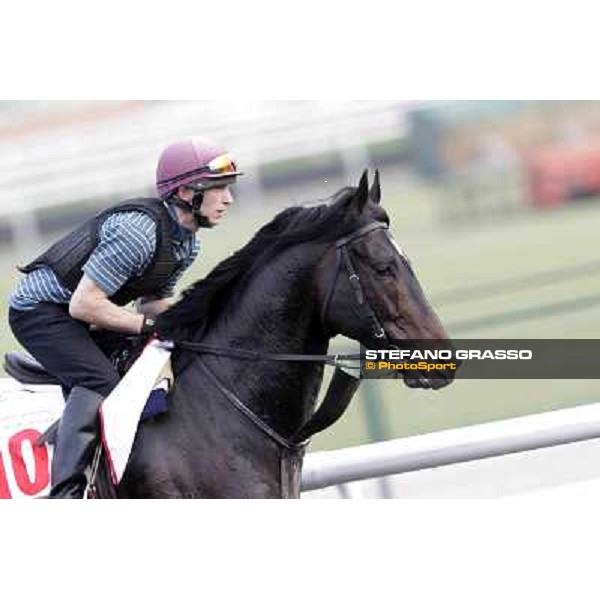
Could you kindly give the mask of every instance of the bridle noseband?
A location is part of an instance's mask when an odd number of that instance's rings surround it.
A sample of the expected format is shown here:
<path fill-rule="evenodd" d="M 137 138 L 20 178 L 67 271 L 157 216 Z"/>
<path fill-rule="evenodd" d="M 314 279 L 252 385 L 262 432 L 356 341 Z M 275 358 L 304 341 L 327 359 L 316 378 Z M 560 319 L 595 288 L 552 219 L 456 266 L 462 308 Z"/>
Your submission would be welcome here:
<path fill-rule="evenodd" d="M 335 245 L 336 251 L 336 266 L 331 285 L 326 295 L 321 311 L 321 321 L 325 330 L 327 331 L 326 318 L 331 301 L 335 293 L 336 286 L 340 271 L 343 264 L 348 275 L 348 280 L 351 287 L 361 320 L 365 321 L 369 326 L 373 337 L 380 340 L 386 337 L 385 331 L 367 300 L 358 274 L 354 266 L 348 251 L 348 246 L 373 231 L 380 229 L 388 230 L 388 225 L 381 222 L 375 222 L 364 226 L 337 241 Z"/>

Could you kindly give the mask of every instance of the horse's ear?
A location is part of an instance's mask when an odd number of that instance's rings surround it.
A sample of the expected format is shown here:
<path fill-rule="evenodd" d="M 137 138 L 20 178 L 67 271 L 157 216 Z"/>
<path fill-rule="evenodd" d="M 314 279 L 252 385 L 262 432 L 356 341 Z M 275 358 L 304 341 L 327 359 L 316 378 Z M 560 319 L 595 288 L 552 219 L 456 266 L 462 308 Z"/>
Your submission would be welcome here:
<path fill-rule="evenodd" d="M 365 169 L 361 177 L 355 198 L 356 203 L 359 213 L 363 210 L 369 198 L 368 179 L 368 171 L 369 170 Z"/>
<path fill-rule="evenodd" d="M 374 180 L 370 192 L 370 198 L 375 204 L 379 204 L 381 200 L 381 192 L 380 179 L 379 170 L 376 170 Z"/>

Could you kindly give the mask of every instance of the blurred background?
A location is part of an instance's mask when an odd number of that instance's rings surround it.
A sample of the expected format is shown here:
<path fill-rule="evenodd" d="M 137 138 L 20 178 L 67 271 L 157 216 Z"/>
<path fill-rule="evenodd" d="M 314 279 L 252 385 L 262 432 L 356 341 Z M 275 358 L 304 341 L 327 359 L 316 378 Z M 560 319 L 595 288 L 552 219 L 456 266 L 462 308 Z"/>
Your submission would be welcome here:
<path fill-rule="evenodd" d="M 80 221 L 106 206 L 129 197 L 154 194 L 155 165 L 163 145 L 190 134 L 209 137 L 229 148 L 246 174 L 235 190 L 236 204 L 225 223 L 214 231 L 202 231 L 202 252 L 196 264 L 179 288 L 202 276 L 249 239 L 257 229 L 285 206 L 324 199 L 346 184 L 355 185 L 365 166 L 381 169 L 383 198 L 396 238 L 409 254 L 424 288 L 452 338 L 596 338 L 600 329 L 600 102 L 581 101 L 358 101 L 338 102 L 312 101 L 226 102 L 222 101 L 34 102 L 1 101 L 0 108 L 0 220 L 2 319 L 0 342 L 2 351 L 18 348 L 6 324 L 7 299 L 19 276 L 15 269 Z M 399 382 L 365 381 L 346 416 L 334 428 L 314 438 L 312 449 L 333 449 L 599 401 L 599 380 L 461 380 L 438 392 L 408 390 Z M 334 347 L 347 348 L 347 340 L 335 340 Z"/>

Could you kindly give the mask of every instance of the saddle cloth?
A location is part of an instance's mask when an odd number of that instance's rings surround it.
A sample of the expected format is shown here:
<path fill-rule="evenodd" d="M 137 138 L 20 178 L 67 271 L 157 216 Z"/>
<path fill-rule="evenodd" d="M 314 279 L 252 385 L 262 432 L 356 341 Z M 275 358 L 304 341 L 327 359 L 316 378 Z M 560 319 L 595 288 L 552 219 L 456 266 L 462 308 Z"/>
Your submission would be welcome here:
<path fill-rule="evenodd" d="M 156 340 L 150 342 L 117 386 L 103 402 L 100 409 L 100 418 L 102 439 L 111 473 L 112 480 L 115 485 L 119 483 L 126 468 L 140 420 L 148 399 L 156 385 L 157 380 L 171 378 L 169 364 L 172 346 L 167 342 L 160 342 Z"/>

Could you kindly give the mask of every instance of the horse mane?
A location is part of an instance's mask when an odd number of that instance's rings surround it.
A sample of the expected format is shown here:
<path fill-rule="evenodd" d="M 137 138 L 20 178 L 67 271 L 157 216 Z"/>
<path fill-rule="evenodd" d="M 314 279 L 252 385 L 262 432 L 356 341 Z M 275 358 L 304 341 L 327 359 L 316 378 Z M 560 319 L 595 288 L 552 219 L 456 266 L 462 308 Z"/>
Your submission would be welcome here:
<path fill-rule="evenodd" d="M 273 257 L 284 249 L 294 244 L 309 241 L 332 241 L 348 233 L 353 225 L 353 211 L 346 210 L 354 197 L 358 188 L 345 187 L 322 203 L 312 207 L 298 206 L 284 209 L 258 231 L 246 245 L 221 262 L 203 279 L 199 280 L 186 289 L 178 302 L 157 317 L 156 328 L 159 337 L 176 341 L 184 339 L 200 339 L 210 322 L 219 314 L 232 287 L 244 279 L 248 279 L 255 273 L 270 262 Z"/>

